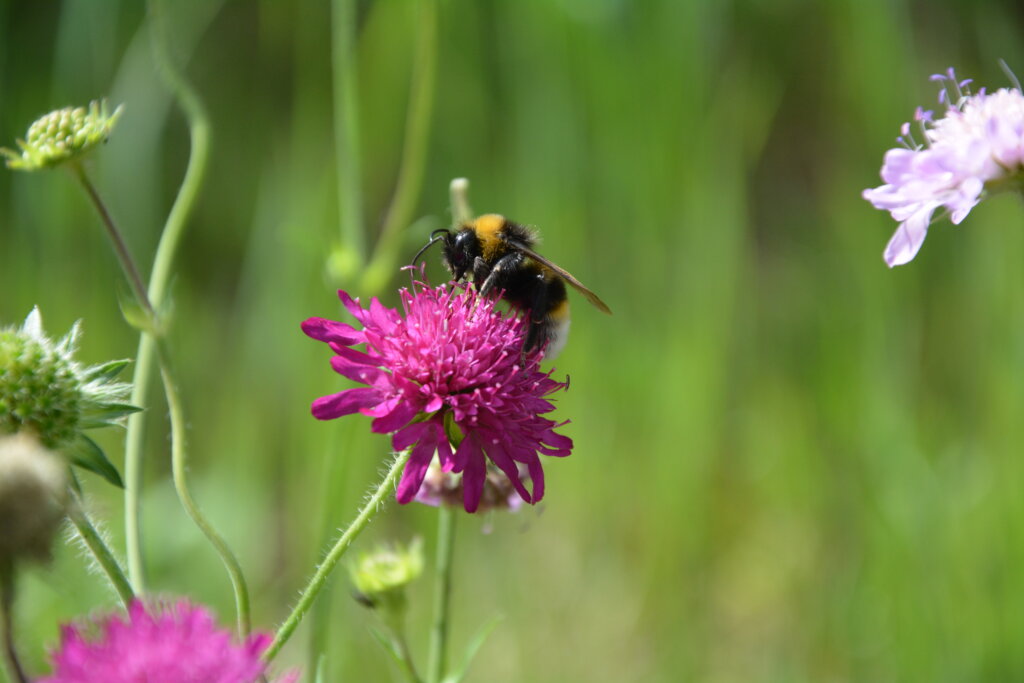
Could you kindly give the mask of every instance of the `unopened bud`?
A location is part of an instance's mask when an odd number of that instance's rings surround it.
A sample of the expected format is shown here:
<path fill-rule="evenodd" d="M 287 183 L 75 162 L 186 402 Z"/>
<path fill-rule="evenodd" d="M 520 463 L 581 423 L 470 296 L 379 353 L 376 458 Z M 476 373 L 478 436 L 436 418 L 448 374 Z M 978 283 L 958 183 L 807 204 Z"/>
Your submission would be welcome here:
<path fill-rule="evenodd" d="M 63 460 L 41 445 L 35 437 L 25 432 L 0 437 L 0 563 L 8 563 L 18 559 L 45 561 L 49 559 L 52 542 L 64 516 L 67 499 L 67 466 Z"/>

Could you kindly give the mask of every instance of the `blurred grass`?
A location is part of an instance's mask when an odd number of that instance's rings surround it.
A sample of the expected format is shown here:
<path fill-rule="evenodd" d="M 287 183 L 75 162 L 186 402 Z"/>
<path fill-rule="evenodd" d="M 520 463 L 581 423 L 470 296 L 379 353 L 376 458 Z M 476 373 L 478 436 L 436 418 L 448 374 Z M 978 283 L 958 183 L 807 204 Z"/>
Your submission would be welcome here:
<path fill-rule="evenodd" d="M 470 672 L 476 681 L 1004 681 L 1024 678 L 1024 491 L 1024 382 L 1024 238 L 1020 203 L 1005 195 L 980 204 L 961 227 L 938 224 L 914 264 L 889 272 L 879 255 L 895 224 L 858 197 L 876 178 L 882 155 L 916 105 L 934 106 L 929 75 L 950 65 L 990 90 L 1005 83 L 996 59 L 1024 70 L 1024 14 L 1015 2 L 637 2 L 594 0 L 451 2 L 442 4 L 437 104 L 420 215 L 446 222 L 448 180 L 467 175 L 475 209 L 500 212 L 542 229 L 545 252 L 595 289 L 616 312 L 606 319 L 575 297 L 572 341 L 556 366 L 573 380 L 557 411 L 577 445 L 574 457 L 548 465 L 549 489 L 542 507 L 508 518 L 460 519 L 453 642 L 458 646 L 496 611 L 506 615 Z M 210 172 L 177 269 L 174 338 L 190 417 L 196 497 L 239 552 L 253 588 L 255 622 L 267 630 L 283 617 L 332 529 L 349 521 L 389 448 L 360 417 L 319 424 L 307 414 L 310 399 L 340 388 L 322 350 L 299 332 L 302 318 L 341 315 L 324 267 L 338 235 L 332 112 L 329 2 L 188 2 L 175 5 L 175 52 L 209 105 L 215 133 Z M 186 161 L 187 131 L 156 75 L 138 2 L 23 3 L 0 0 L 0 144 L 9 145 L 44 111 L 104 95 L 127 107 L 115 135 L 90 166 L 140 261 L 148 264 Z M 134 354 L 136 336 L 118 317 L 116 265 L 81 192 L 60 172 L 28 176 L 2 172 L 0 187 L 0 320 L 14 324 L 37 303 L 52 334 L 84 318 L 83 358 L 89 362 Z M 392 192 L 401 147 L 416 16 L 416 3 L 360 2 L 359 83 L 365 214 L 377 226 Z M 231 590 L 214 556 L 182 513 L 171 488 L 163 405 L 153 400 L 144 520 L 151 586 L 209 603 L 230 622 Z M 60 621 L 115 602 L 74 548 L 62 548 L 53 567 L 25 575 L 18 610 L 30 669 L 40 671 Z M 343 583 L 334 591 L 327 645 L 331 680 L 391 680 L 392 673 Z M 433 510 L 394 506 L 360 542 L 433 534 Z M 93 511 L 122 548 L 121 496 L 90 477 Z M 413 605 L 414 649 L 425 650 L 429 597 L 425 581 Z M 309 626 L 303 626 L 283 660 L 303 664 Z M 111 431 L 103 443 L 118 455 L 124 435 Z M 427 234 L 408 235 L 409 256 Z"/>

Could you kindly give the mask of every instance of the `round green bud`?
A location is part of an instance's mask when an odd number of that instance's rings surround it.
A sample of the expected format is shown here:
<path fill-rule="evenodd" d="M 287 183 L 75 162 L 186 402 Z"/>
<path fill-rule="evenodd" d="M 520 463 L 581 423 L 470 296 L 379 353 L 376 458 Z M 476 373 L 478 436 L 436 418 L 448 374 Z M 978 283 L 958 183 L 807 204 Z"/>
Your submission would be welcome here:
<path fill-rule="evenodd" d="M 379 547 L 370 553 L 361 553 L 356 561 L 349 567 L 351 578 L 361 601 L 371 606 L 382 606 L 400 609 L 404 608 L 404 588 L 422 573 L 423 567 L 422 540 L 416 537 L 408 547 L 395 546 Z"/>

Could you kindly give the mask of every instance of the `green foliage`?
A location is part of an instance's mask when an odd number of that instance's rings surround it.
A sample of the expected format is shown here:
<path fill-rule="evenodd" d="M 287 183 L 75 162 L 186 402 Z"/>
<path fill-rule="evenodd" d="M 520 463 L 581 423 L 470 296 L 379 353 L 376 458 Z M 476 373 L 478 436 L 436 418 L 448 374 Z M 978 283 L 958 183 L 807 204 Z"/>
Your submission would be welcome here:
<path fill-rule="evenodd" d="M 549 464 L 544 509 L 480 519 L 464 523 L 456 552 L 452 660 L 492 613 L 506 616 L 481 647 L 464 681 L 1001 681 L 1023 679 L 1024 454 L 1024 268 L 1024 210 L 1006 194 L 981 204 L 960 227 L 937 223 L 913 264 L 890 272 L 880 258 L 895 223 L 858 196 L 877 182 L 883 153 L 917 105 L 936 108 L 927 76 L 951 66 L 990 90 L 1006 83 L 996 60 L 1024 72 L 1024 25 L 1017 2 L 737 1 L 535 0 L 441 5 L 436 106 L 422 194 L 413 213 L 447 226 L 448 181 L 468 176 L 476 210 L 500 212 L 541 230 L 543 252 L 595 290 L 616 313 L 609 319 L 572 294 L 573 330 L 555 372 L 573 379 L 557 410 L 576 446 L 572 457 Z M 190 416 L 191 475 L 208 512 L 237 550 L 254 587 L 254 625 L 265 630 L 283 618 L 327 540 L 349 517 L 387 457 L 387 440 L 370 435 L 365 418 L 319 424 L 307 413 L 310 400 L 344 386 L 297 324 L 308 316 L 340 317 L 331 271 L 351 269 L 349 252 L 340 250 L 328 3 L 215 3 L 175 2 L 168 35 L 213 118 L 211 165 L 177 268 L 171 337 Z M 0 141 L 14 141 L 40 110 L 107 92 L 130 111 L 106 146 L 89 156 L 90 171 L 143 265 L 151 255 L 186 162 L 185 128 L 153 70 L 138 2 L 0 4 Z M 135 355 L 136 333 L 122 320 L 112 288 L 117 268 L 87 203 L 67 178 L 0 173 L 0 320 L 9 324 L 38 302 L 56 328 L 87 320 L 79 356 L 89 362 Z M 357 48 L 363 231 L 372 248 L 396 182 L 417 24 L 416 3 L 359 2 Z M 214 605 L 225 622 L 234 610 L 220 566 L 182 515 L 171 489 L 161 398 L 152 392 L 144 503 L 150 587 Z M 61 621 L 112 602 L 102 583 L 82 573 L 76 550 L 64 548 L 49 572 L 24 576 L 19 619 L 25 662 L 37 673 Z M 322 680 L 386 680 L 392 665 L 373 644 L 364 613 L 339 589 L 327 622 Z M 422 533 L 431 554 L 435 510 L 390 506 L 359 544 Z M 425 581 L 410 589 L 409 647 L 425 651 L 430 598 Z M 84 481 L 120 549 L 119 491 Z M 306 663 L 309 625 L 303 624 L 281 656 L 281 669 Z M 95 438 L 119 465 L 122 434 L 107 429 Z M 402 233 L 399 252 L 411 258 L 430 230 Z"/>

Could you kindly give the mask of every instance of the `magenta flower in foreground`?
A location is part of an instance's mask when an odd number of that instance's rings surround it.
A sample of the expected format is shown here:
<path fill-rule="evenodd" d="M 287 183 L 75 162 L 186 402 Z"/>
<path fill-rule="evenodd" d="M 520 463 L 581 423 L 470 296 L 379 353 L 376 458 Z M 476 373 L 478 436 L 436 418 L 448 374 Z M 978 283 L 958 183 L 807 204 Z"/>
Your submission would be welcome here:
<path fill-rule="evenodd" d="M 1024 96 L 1018 87 L 988 94 L 983 90 L 972 96 L 967 89 L 970 80 L 958 81 L 951 68 L 946 74 L 931 77 L 944 83 L 939 100 L 947 105 L 945 115 L 937 121 L 932 121 L 932 113 L 918 109 L 915 120 L 921 131 L 924 143 L 918 144 L 910 130 L 910 124 L 904 124 L 899 140 L 904 147 L 891 149 L 886 153 L 881 173 L 884 185 L 863 191 L 863 196 L 877 208 L 887 210 L 900 224 L 885 250 L 884 259 L 890 267 L 904 264 L 913 259 L 923 243 L 934 212 L 941 207 L 949 212 L 952 223 L 959 224 L 983 197 L 985 192 L 1020 187 L 1024 158 Z"/>
<path fill-rule="evenodd" d="M 416 497 L 436 451 L 443 472 L 462 473 L 464 509 L 473 513 L 480 503 L 490 462 L 505 474 L 525 502 L 537 503 L 544 494 L 544 479 L 539 455 L 568 456 L 573 442 L 554 430 L 561 425 L 541 416 L 555 408 L 545 397 L 567 385 L 538 370 L 542 352 L 522 353 L 526 325 L 521 319 L 494 309 L 495 302 L 463 286 L 420 287 L 400 292 L 404 313 L 386 308 L 375 298 L 367 310 L 341 290 L 338 297 L 363 328 L 320 318 L 310 318 L 301 325 L 306 335 L 329 344 L 336 355 L 331 360 L 335 372 L 365 385 L 320 398 L 312 403 L 312 414 L 323 421 L 358 412 L 373 417 L 372 431 L 391 434 L 395 450 L 413 449 L 397 489 L 397 500 L 404 505 Z M 524 465 L 532 483 L 532 492 L 526 489 L 517 464 Z M 365 343 L 365 351 L 353 348 Z"/>
<path fill-rule="evenodd" d="M 111 615 L 85 627 L 63 626 L 60 648 L 52 655 L 55 672 L 38 683 L 218 683 L 254 683 L 266 670 L 259 656 L 271 643 L 268 635 L 252 635 L 242 644 L 234 643 L 231 632 L 217 628 L 211 615 L 205 608 L 182 601 L 172 605 L 150 606 L 136 600 L 130 606 L 127 618 Z M 294 673 L 278 683 L 291 683 L 298 678 Z"/>

